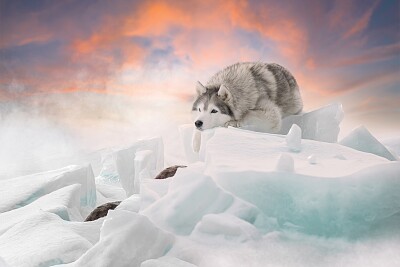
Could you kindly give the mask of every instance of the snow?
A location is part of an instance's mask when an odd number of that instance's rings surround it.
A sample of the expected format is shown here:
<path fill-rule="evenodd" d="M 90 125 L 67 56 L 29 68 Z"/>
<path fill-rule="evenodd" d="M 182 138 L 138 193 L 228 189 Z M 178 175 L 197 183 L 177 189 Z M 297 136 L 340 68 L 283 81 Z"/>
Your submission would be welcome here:
<path fill-rule="evenodd" d="M 173 257 L 159 257 L 161 258 L 147 260 L 140 265 L 140 267 L 196 267 L 196 265 L 194 265 L 185 261 L 183 261 L 177 258 Z"/>
<path fill-rule="evenodd" d="M 46 172 L 10 179 L 0 181 L 0 195 L 2 196 L 2 200 L 0 203 L 0 212 L 5 212 L 24 206 L 53 191 L 68 185 L 77 184 L 81 184 L 80 195 L 80 202 L 82 206 L 94 207 L 96 204 L 96 190 L 93 172 L 90 166 L 69 166 L 64 168 L 52 171 Z"/>
<path fill-rule="evenodd" d="M 318 177 L 332 177 L 345 176 L 364 169 L 371 166 L 385 165 L 389 164 L 388 160 L 375 155 L 358 151 L 338 144 L 321 142 L 303 139 L 301 153 L 293 152 L 287 147 L 286 143 L 285 136 L 251 132 L 234 128 L 220 128 L 209 130 L 213 132 L 213 138 L 202 140 L 202 149 L 204 146 L 204 160 L 208 170 L 220 172 L 227 170 L 232 173 L 249 171 L 254 172 L 267 173 L 276 170 L 276 161 L 282 153 L 288 153 L 293 157 L 296 168 L 296 173 L 306 175 Z M 312 154 L 317 155 L 320 160 L 321 164 L 312 165 L 308 164 L 307 157 Z M 336 156 L 341 154 L 346 160 L 339 160 Z"/>
<path fill-rule="evenodd" d="M 125 199 L 116 207 L 115 211 L 116 210 L 124 210 L 134 212 L 136 213 L 139 212 L 141 204 L 141 199 L 139 195 L 135 194 Z"/>
<path fill-rule="evenodd" d="M 382 145 L 383 143 L 387 149 L 388 148 L 391 153 L 397 155 L 398 158 L 400 155 L 400 138 L 398 137 L 393 137 L 391 138 L 387 138 L 382 141 Z"/>
<path fill-rule="evenodd" d="M 204 215 L 211 213 L 221 213 L 223 212 L 234 215 L 246 221 L 254 222 L 258 211 L 254 206 L 239 199 L 217 186 L 211 177 L 202 174 L 204 169 L 204 165 L 197 165 L 192 168 L 186 168 L 179 170 L 172 181 L 166 194 L 147 208 L 140 212 L 147 216 L 161 228 L 182 235 L 187 235 L 191 233 L 198 222 L 202 219 Z"/>
<path fill-rule="evenodd" d="M 215 238 L 217 239 L 221 237 L 226 240 L 238 242 L 244 242 L 250 240 L 256 240 L 260 238 L 260 231 L 252 224 L 248 222 L 230 214 L 226 213 L 221 213 L 219 214 L 208 214 L 204 215 L 202 219 L 196 226 L 191 235 L 201 240 L 206 238 L 209 239 Z"/>
<path fill-rule="evenodd" d="M 170 180 L 168 179 L 164 179 L 158 180 L 148 179 L 150 180 L 146 180 L 142 181 L 141 187 L 140 198 L 141 202 L 140 207 L 142 210 L 146 208 L 156 201 L 162 198 L 168 192 Z"/>
<path fill-rule="evenodd" d="M 132 212 L 119 210 L 117 211 L 109 211 L 109 215 L 105 220 L 101 229 L 100 240 L 81 257 L 75 262 L 67 266 L 91 266 L 95 267 L 118 266 L 139 266 L 144 261 L 148 259 L 161 257 L 167 253 L 172 246 L 174 241 L 174 236 L 161 230 L 156 227 L 145 216 Z"/>
<path fill-rule="evenodd" d="M 360 128 L 336 144 L 340 121 L 344 118 L 341 105 L 335 104 L 311 112 L 289 117 L 284 120 L 284 135 L 263 133 L 235 128 L 218 128 L 199 132 L 184 124 L 179 129 L 185 157 L 179 163 L 188 167 L 178 169 L 173 178 L 159 180 L 152 179 L 164 166 L 164 141 L 158 137 L 138 141 L 124 148 L 115 148 L 103 154 L 101 173 L 95 178 L 90 166 L 71 166 L 56 170 L 0 181 L 0 266 L 126 266 L 159 267 L 180 266 L 184 267 L 237 266 L 400 266 L 400 163 L 394 155 L 364 128 Z M 110 210 L 107 216 L 92 222 L 82 222 L 88 213 L 97 205 L 116 200 L 123 201 L 115 210 Z M 193 135 L 199 137 L 198 152 L 193 149 Z M 393 139 L 390 143 L 392 148 L 398 144 Z"/>
<path fill-rule="evenodd" d="M 96 184 L 97 192 L 97 206 L 101 204 L 98 203 L 104 204 L 99 200 L 99 195 L 101 194 L 104 198 L 106 200 L 115 201 L 123 199 L 126 197 L 126 193 L 124 189 L 122 187 L 111 184 L 103 183 L 97 180 Z"/>
<path fill-rule="evenodd" d="M 138 193 L 140 190 L 139 186 L 141 177 L 138 175 L 146 175 L 146 170 L 148 178 L 153 176 L 163 169 L 164 160 L 163 143 L 161 137 L 145 140 L 141 140 L 130 146 L 130 147 L 114 151 L 113 158 L 121 184 L 125 191 L 127 196 L 130 196 L 134 193 Z M 142 154 L 144 150 L 146 150 L 146 154 Z M 142 168 L 146 167 L 148 165 L 144 170 Z"/>
<path fill-rule="evenodd" d="M 294 152 L 298 152 L 301 151 L 301 145 L 302 131 L 300 127 L 296 124 L 293 124 L 288 133 L 286 136 L 286 142 L 289 149 Z"/>
<path fill-rule="evenodd" d="M 213 137 L 206 145 L 207 149 L 205 162 L 206 168 L 205 173 L 213 176 L 214 181 L 228 191 L 260 208 L 264 213 L 277 219 L 283 224 L 287 222 L 302 228 L 308 233 L 331 236 L 356 234 L 373 224 L 393 215 L 400 210 L 400 162 L 392 162 L 372 154 L 365 153 L 350 149 L 337 144 L 321 143 L 310 140 L 303 140 L 303 146 L 302 153 L 292 153 L 286 147 L 284 137 L 250 132 L 236 129 L 226 129 L 222 128 L 215 130 Z M 309 165 L 307 158 L 311 153 L 319 157 L 321 164 Z M 291 153 L 280 158 L 278 166 L 283 166 L 276 171 L 275 160 L 266 160 L 277 158 L 282 152 Z M 348 160 L 338 160 L 333 156 L 340 151 Z M 293 173 L 282 172 L 291 170 L 291 165 L 289 158 L 293 158 L 295 169 Z"/>
<path fill-rule="evenodd" d="M 308 162 L 311 164 L 317 164 L 317 157 L 313 154 L 311 154 L 311 155 L 307 157 Z"/>
<path fill-rule="evenodd" d="M 352 131 L 349 135 L 342 139 L 339 143 L 345 146 L 350 147 L 357 150 L 374 154 L 385 158 L 392 161 L 399 160 L 398 156 L 394 153 L 393 153 L 374 137 L 364 126 L 360 126 Z"/>
<path fill-rule="evenodd" d="M 27 219 L 23 220 L 7 231 L 0 236 L 0 256 L 11 266 L 48 266 L 76 260 L 95 243 L 97 243 L 99 234 L 100 222 L 91 222 L 87 223 L 79 222 L 69 222 L 64 220 L 55 214 L 38 210 L 36 214 L 31 216 Z"/>
<path fill-rule="evenodd" d="M 292 157 L 288 154 L 286 153 L 282 153 L 279 157 L 277 163 L 276 169 L 277 171 L 288 172 L 293 172 L 294 170 L 294 161 Z"/>
<path fill-rule="evenodd" d="M 285 135 L 288 133 L 292 125 L 295 124 L 299 126 L 302 130 L 302 138 L 326 142 L 336 142 L 340 131 L 340 124 L 344 117 L 342 105 L 337 103 L 338 104 L 331 104 L 313 111 L 297 115 L 292 115 L 287 117 L 283 119 L 281 131 L 278 133 Z"/>
<path fill-rule="evenodd" d="M 20 208 L 11 210 L 0 214 L 0 221 L 4 222 L 0 226 L 0 235 L 19 222 L 24 220 L 35 214 L 39 210 L 50 212 L 56 214 L 64 220 L 72 221 L 82 221 L 82 217 L 79 211 L 80 208 L 79 197 L 81 187 L 78 183 L 73 185 L 67 186 L 43 196 L 31 203 Z"/>
<path fill-rule="evenodd" d="M 9 267 L 9 265 L 5 262 L 3 258 L 0 257 L 0 267 Z"/>

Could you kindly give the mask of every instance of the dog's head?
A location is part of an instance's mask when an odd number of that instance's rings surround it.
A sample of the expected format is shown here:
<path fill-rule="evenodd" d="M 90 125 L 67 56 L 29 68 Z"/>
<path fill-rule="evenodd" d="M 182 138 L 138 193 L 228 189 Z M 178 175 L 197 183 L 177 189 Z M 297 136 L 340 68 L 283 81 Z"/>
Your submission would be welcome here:
<path fill-rule="evenodd" d="M 204 130 L 220 126 L 225 126 L 226 123 L 234 119 L 232 111 L 232 96 L 227 87 L 223 84 L 218 87 L 213 87 L 207 88 L 197 81 L 196 89 L 197 93 L 197 97 L 193 105 L 192 110 L 192 115 L 195 126 L 198 130 Z"/>

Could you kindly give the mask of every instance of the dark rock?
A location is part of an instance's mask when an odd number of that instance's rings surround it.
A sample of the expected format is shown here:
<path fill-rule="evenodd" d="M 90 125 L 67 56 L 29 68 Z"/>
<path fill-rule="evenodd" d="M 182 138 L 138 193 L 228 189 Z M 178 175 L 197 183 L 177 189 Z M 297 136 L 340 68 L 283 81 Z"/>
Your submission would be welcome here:
<path fill-rule="evenodd" d="M 99 206 L 92 211 L 85 220 L 86 221 L 93 221 L 106 216 L 108 212 L 108 210 L 113 210 L 122 202 L 120 201 L 116 201 L 114 202 L 110 202 Z"/>
<path fill-rule="evenodd" d="M 155 178 L 156 179 L 165 179 L 171 177 L 173 177 L 175 175 L 178 168 L 184 168 L 188 166 L 176 165 L 167 168 L 160 172 Z"/>

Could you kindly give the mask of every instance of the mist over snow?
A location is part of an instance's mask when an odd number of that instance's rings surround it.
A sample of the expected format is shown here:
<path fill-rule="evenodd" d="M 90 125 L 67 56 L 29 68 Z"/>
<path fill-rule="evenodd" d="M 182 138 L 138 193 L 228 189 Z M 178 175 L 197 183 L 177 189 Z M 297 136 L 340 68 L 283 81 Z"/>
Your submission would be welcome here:
<path fill-rule="evenodd" d="M 154 94 L 131 97 L 123 95 L 112 95 L 87 92 L 77 92 L 68 94 L 43 94 L 29 97 L 12 102 L 3 102 L 0 106 L 0 143 L 2 147 L 0 151 L 0 159 L 2 163 L 0 167 L 0 179 L 4 179 L 32 173 L 60 168 L 70 164 L 78 164 L 91 163 L 98 175 L 101 166 L 100 162 L 101 154 L 106 150 L 112 147 L 126 145 L 139 139 L 161 134 L 165 141 L 165 148 L 173 158 L 179 154 L 181 149 L 179 140 L 178 125 L 190 122 L 190 103 L 176 98 L 163 95 L 158 96 Z"/>
<path fill-rule="evenodd" d="M 201 132 L 199 153 L 193 151 L 193 125 L 187 124 L 190 104 L 173 98 L 167 99 L 159 106 L 121 96 L 107 96 L 88 93 L 74 93 L 60 99 L 54 95 L 2 107 L 2 131 L 0 135 L 3 148 L 0 187 L 0 263 L 4 266 L 130 266 L 154 267 L 167 266 L 201 267 L 222 266 L 398 266 L 400 262 L 400 165 L 398 158 L 399 139 L 395 137 L 381 142 L 365 127 L 359 127 L 342 138 L 339 127 L 345 116 L 342 105 L 335 103 L 303 114 L 285 117 L 280 134 L 269 134 L 234 128 L 217 128 Z M 115 210 L 109 210 L 107 216 L 91 222 L 83 221 L 96 206 L 115 201 L 122 201 Z M 187 165 L 178 170 L 173 178 L 153 179 L 162 169 L 174 164 Z"/>

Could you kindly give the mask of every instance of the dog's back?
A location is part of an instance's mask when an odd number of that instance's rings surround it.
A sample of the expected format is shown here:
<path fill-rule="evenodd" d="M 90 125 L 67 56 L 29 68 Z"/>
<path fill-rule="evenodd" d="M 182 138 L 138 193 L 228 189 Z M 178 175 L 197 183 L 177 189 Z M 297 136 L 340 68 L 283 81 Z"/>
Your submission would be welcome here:
<path fill-rule="evenodd" d="M 289 71 L 280 65 L 275 63 L 270 63 L 272 64 L 267 64 L 267 68 L 274 76 L 276 84 L 277 92 L 275 102 L 277 106 L 281 108 L 283 117 L 290 115 L 297 114 L 301 112 L 303 108 L 303 104 L 300 93 L 298 85 L 295 78 L 293 76 Z"/>

